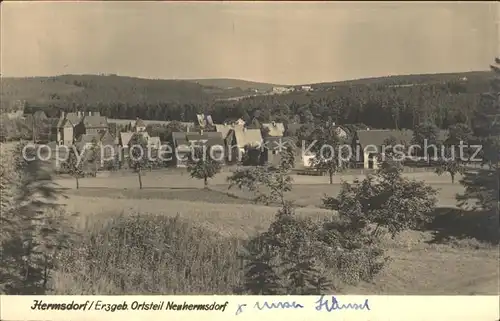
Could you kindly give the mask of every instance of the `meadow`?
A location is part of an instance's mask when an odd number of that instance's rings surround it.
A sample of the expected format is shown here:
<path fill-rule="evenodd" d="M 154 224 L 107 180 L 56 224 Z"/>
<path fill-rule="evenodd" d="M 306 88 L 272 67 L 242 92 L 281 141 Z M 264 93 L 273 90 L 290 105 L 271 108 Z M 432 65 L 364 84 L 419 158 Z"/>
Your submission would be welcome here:
<path fill-rule="evenodd" d="M 54 293 L 61 294 L 146 294 L 162 293 L 193 294 L 214 293 L 221 294 L 234 293 L 241 282 L 243 261 L 238 257 L 247 238 L 267 229 L 279 208 L 254 204 L 249 193 L 227 188 L 225 180 L 227 173 L 222 173 L 210 182 L 210 189 L 202 189 L 202 182 L 190 178 L 187 174 L 147 172 L 143 179 L 144 189 L 138 189 L 137 178 L 134 174 L 116 177 L 81 179 L 79 190 L 74 189 L 74 178 L 61 178 L 57 180 L 67 198 L 61 200 L 66 212 L 75 214 L 70 218 L 77 240 L 74 246 L 61 254 L 61 267 L 53 278 Z M 452 224 L 448 221 L 421 231 L 406 231 L 394 239 L 385 239 L 391 261 L 372 283 L 363 282 L 353 285 L 336 281 L 337 293 L 364 294 L 496 294 L 498 290 L 498 249 L 461 233 L 453 234 L 452 228 L 475 223 L 475 216 L 459 222 L 454 194 L 464 191 L 459 183 L 452 184 L 448 175 L 438 176 L 431 173 L 411 173 L 404 176 L 425 181 L 439 191 L 440 215 L 452 215 L 456 222 Z M 298 205 L 297 215 L 318 220 L 328 217 L 335 218 L 336 213 L 320 208 L 322 195 L 338 195 L 341 179 L 349 181 L 356 177 L 352 176 L 336 177 L 335 184 L 325 184 L 327 177 L 294 176 L 295 183 L 288 197 Z M 438 237 L 448 232 L 452 237 Z"/>

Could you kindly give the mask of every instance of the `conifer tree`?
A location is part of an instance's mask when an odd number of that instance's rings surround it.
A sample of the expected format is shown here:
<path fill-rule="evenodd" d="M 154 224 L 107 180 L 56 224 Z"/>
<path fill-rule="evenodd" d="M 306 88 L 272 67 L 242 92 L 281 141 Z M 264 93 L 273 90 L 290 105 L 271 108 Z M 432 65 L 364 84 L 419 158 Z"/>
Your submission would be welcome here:
<path fill-rule="evenodd" d="M 2 263 L 0 267 L 2 278 L 2 291 L 9 294 L 44 294 L 48 289 L 49 281 L 55 268 L 57 253 L 66 243 L 67 235 L 63 226 L 63 218 L 56 202 L 58 195 L 50 173 L 41 161 L 34 158 L 34 149 L 23 150 L 25 144 L 20 142 L 14 152 L 14 168 L 12 180 L 13 184 L 12 188 L 14 193 L 13 199 L 13 206 L 7 211 L 2 213 L 2 223 L 8 223 L 3 228 L 9 231 L 2 238 Z"/>

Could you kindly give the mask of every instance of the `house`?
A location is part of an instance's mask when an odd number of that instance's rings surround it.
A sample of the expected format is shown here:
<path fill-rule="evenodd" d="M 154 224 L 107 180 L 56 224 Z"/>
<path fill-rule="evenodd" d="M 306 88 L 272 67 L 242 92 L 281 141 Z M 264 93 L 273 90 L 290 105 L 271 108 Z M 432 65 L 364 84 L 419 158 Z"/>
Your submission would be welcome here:
<path fill-rule="evenodd" d="M 157 136 L 150 136 L 148 132 L 146 130 L 135 133 L 141 135 L 145 140 L 147 144 L 147 147 L 153 149 L 159 149 L 161 145 L 161 142 L 159 137 Z"/>
<path fill-rule="evenodd" d="M 225 158 L 225 149 L 224 140 L 220 132 L 172 132 L 172 144 L 174 153 L 173 162 L 174 166 L 179 167 L 186 167 L 189 154 L 192 152 L 194 147 L 204 147 L 209 151 L 214 159 L 224 162 Z"/>
<path fill-rule="evenodd" d="M 81 121 L 84 115 L 80 112 L 68 113 L 67 114 L 63 111 L 59 117 L 59 121 L 55 124 L 55 128 L 52 126 L 52 133 L 55 132 L 56 140 L 57 144 L 62 145 L 68 145 L 66 146 L 72 145 L 76 137 L 75 132 L 75 128 Z"/>
<path fill-rule="evenodd" d="M 132 127 L 135 132 L 145 132 L 146 130 L 146 126 L 145 122 L 141 119 L 137 118 L 135 122 Z"/>
<path fill-rule="evenodd" d="M 281 152 L 286 148 L 291 147 L 293 151 L 294 155 L 294 169 L 304 169 L 312 167 L 311 161 L 315 156 L 314 154 L 308 151 L 304 151 L 303 147 L 299 141 L 294 137 L 284 136 L 286 137 L 268 137 L 264 138 L 264 147 L 261 156 L 261 162 L 271 164 L 278 165 L 281 160 Z"/>
<path fill-rule="evenodd" d="M 413 131 L 409 130 L 372 130 L 369 129 L 365 130 L 359 130 L 355 133 L 351 144 L 353 157 L 355 157 L 356 163 L 361 164 L 364 169 L 378 169 L 377 155 L 384 152 L 383 147 L 386 140 L 392 137 L 394 138 L 398 144 L 406 145 L 412 142 L 413 135 Z M 402 148 L 400 152 L 405 152 Z"/>
<path fill-rule="evenodd" d="M 135 122 L 138 120 L 124 119 L 116 119 L 108 118 L 108 123 L 111 124 L 115 124 L 119 126 L 124 127 L 129 126 L 131 129 L 135 127 Z M 150 120 L 146 120 L 142 119 L 142 120 L 146 126 L 150 125 L 167 126 L 173 122 L 173 121 Z M 195 123 L 191 122 L 177 122 L 188 129 L 189 132 L 189 128 L 193 128 Z"/>
<path fill-rule="evenodd" d="M 107 118 L 99 113 L 88 112 L 88 114 L 83 116 L 82 121 L 74 127 L 75 133 L 75 137 L 84 134 L 94 134 L 98 133 L 102 131 L 108 131 L 108 125 Z"/>
<path fill-rule="evenodd" d="M 263 142 L 262 134 L 260 129 L 251 129 L 244 127 L 238 126 L 234 126 L 229 132 L 225 140 L 226 144 L 227 155 L 227 159 L 229 162 L 240 161 L 247 147 L 254 148 L 262 148 Z"/>
<path fill-rule="evenodd" d="M 201 129 L 209 128 L 213 128 L 214 127 L 214 123 L 212 119 L 211 115 L 199 114 L 196 115 L 197 121 L 197 127 Z"/>
<path fill-rule="evenodd" d="M 266 136 L 275 137 L 283 137 L 285 130 L 284 124 L 282 123 L 277 123 L 273 121 L 272 123 L 263 123 L 262 126 L 263 133 L 266 133 Z"/>
<path fill-rule="evenodd" d="M 272 89 L 272 93 L 277 94 L 282 94 L 294 91 L 294 87 L 273 87 Z"/>
<path fill-rule="evenodd" d="M 113 160 L 119 151 L 118 146 L 115 144 L 116 140 L 108 131 L 103 131 L 98 133 L 86 134 L 81 135 L 74 143 L 75 147 L 80 151 L 84 151 L 84 155 L 91 157 L 91 155 L 86 153 L 93 153 L 94 143 L 101 161 L 97 164 L 97 168 L 104 164 L 105 161 L 109 160 Z"/>
<path fill-rule="evenodd" d="M 122 159 L 124 159 L 128 152 L 128 148 L 130 147 L 130 142 L 135 135 L 141 135 L 145 139 L 146 143 L 146 148 L 152 152 L 161 148 L 161 142 L 159 136 L 151 136 L 145 131 L 141 131 L 139 132 L 120 132 L 118 140 L 118 146 L 122 146 L 121 147 L 122 156 L 121 154 Z M 148 150 L 143 152 L 148 153 Z M 115 141 L 117 139 L 113 138 Z"/>
<path fill-rule="evenodd" d="M 222 133 L 221 134 L 224 140 L 227 136 L 230 131 L 234 128 L 238 128 L 243 129 L 244 125 L 234 124 L 215 124 L 216 132 Z"/>
<path fill-rule="evenodd" d="M 311 91 L 312 89 L 312 87 L 308 85 L 303 85 L 305 86 L 301 86 L 300 89 L 303 91 Z"/>
<path fill-rule="evenodd" d="M 349 131 L 346 127 L 340 126 L 336 126 L 334 122 L 333 126 L 335 126 L 335 132 L 338 137 L 343 139 L 347 139 L 349 136 Z"/>
<path fill-rule="evenodd" d="M 263 139 L 263 144 L 261 152 L 261 162 L 264 163 L 278 164 L 281 159 L 280 154 L 285 150 L 290 147 L 294 152 L 295 157 L 296 155 L 296 161 L 300 151 L 297 145 L 297 140 L 292 137 L 285 137 L 269 136 L 264 138 Z"/>

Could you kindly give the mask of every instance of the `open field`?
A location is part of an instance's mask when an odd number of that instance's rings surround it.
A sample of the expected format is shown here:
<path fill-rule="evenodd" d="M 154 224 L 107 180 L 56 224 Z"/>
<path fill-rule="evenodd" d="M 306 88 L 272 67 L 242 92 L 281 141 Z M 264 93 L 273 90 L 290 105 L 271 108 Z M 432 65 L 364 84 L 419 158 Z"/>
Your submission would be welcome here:
<path fill-rule="evenodd" d="M 207 192 L 186 191 L 203 187 L 203 183 L 199 180 L 193 179 L 186 173 L 150 172 L 145 171 L 142 178 L 144 189 L 139 191 L 137 175 L 132 173 L 126 176 L 89 178 L 80 179 L 80 189 L 75 191 L 75 180 L 71 178 L 61 178 L 55 181 L 62 188 L 69 189 L 68 194 L 93 197 L 129 198 L 174 200 L 197 201 L 206 201 L 212 203 L 232 203 L 252 200 L 253 194 L 233 188 L 229 189 L 226 180 L 230 173 L 221 173 L 209 182 L 212 193 L 206 197 Z M 334 177 L 334 184 L 328 184 L 328 176 L 315 176 L 293 175 L 294 187 L 288 194 L 289 199 L 294 200 L 298 206 L 320 206 L 324 195 L 334 196 L 339 193 L 342 180 L 351 182 L 355 179 L 363 179 L 365 175 L 343 175 Z M 409 173 L 403 175 L 411 179 L 424 180 L 439 191 L 439 206 L 453 207 L 456 203 L 455 197 L 457 193 L 463 193 L 463 186 L 458 183 L 452 184 L 448 175 L 439 176 L 433 173 Z M 185 190 L 183 192 L 175 191 L 179 189 Z"/>
<path fill-rule="evenodd" d="M 386 239 L 388 252 L 392 260 L 381 274 L 371 283 L 362 283 L 355 286 L 348 286 L 340 289 L 340 293 L 402 294 L 496 294 L 498 290 L 498 253 L 496 249 L 470 240 L 453 244 L 433 243 L 434 235 L 433 231 L 405 231 L 394 240 Z M 161 199 L 134 199 L 130 196 L 118 200 L 105 197 L 92 197 L 70 196 L 66 201 L 68 212 L 78 211 L 75 224 L 79 231 L 89 231 L 89 226 L 104 226 L 118 213 L 128 216 L 138 214 L 144 218 L 150 215 L 159 215 L 172 218 L 177 216 L 181 221 L 223 237 L 218 241 L 230 245 L 235 239 L 243 241 L 256 233 L 266 230 L 273 219 L 278 208 L 259 205 L 239 204 L 219 204 L 204 202 Z M 313 208 L 301 208 L 296 211 L 299 216 L 312 218 L 314 220 L 335 216 L 334 212 Z M 58 274 L 56 281 L 59 293 L 68 293 L 73 285 L 65 274 Z M 98 291 L 93 293 L 116 293 L 121 290 L 101 285 L 98 289 L 80 291 Z M 233 274 L 226 276 L 236 281 L 241 276 L 235 267 L 229 270 Z M 225 253 L 229 257 L 236 257 L 239 249 L 236 245 L 227 250 L 235 253 Z M 206 292 L 230 291 L 228 287 L 205 289 Z M 160 291 L 167 292 L 173 289 L 164 288 Z M 231 264 L 242 264 L 236 260 Z M 185 287 L 180 291 L 189 291 Z M 192 249 L 188 251 L 202 251 Z M 203 246 L 191 244 L 190 246 Z"/>
<path fill-rule="evenodd" d="M 81 181 L 82 189 L 68 189 L 63 192 L 69 197 L 64 201 L 67 212 L 77 212 L 75 226 L 80 230 L 84 231 L 97 222 L 102 225 L 118 213 L 128 216 L 137 214 L 141 216 L 156 215 L 167 217 L 177 217 L 182 221 L 222 237 L 221 242 L 243 241 L 256 233 L 266 230 L 277 211 L 276 207 L 251 204 L 248 193 L 230 189 L 232 195 L 227 195 L 227 185 L 224 181 L 227 174 L 221 174 L 211 182 L 211 190 L 198 189 L 202 183 L 189 178 L 186 174 L 152 175 L 146 174 L 143 180 L 146 188 L 139 191 L 136 176 L 109 178 L 90 178 Z M 434 230 L 423 231 L 406 231 L 393 240 L 386 239 L 388 252 L 392 260 L 374 282 L 342 287 L 338 292 L 353 294 L 456 294 L 496 294 L 498 290 L 498 249 L 471 239 L 452 242 L 438 240 Z M 323 194 L 336 195 L 340 189 L 340 176 L 334 185 L 325 184 L 326 177 L 297 176 L 293 189 L 288 198 L 295 200 L 298 205 L 305 206 L 297 209 L 297 215 L 317 220 L 335 216 L 334 212 L 318 208 Z M 439 207 L 451 208 L 456 205 L 455 194 L 464 191 L 459 183 L 451 184 L 447 176 L 440 176 L 430 173 L 413 173 L 405 176 L 430 181 L 430 185 L 439 189 Z M 59 273 L 56 279 L 59 293 L 70 293 L 71 283 L 67 274 Z M 121 290 L 100 284 L 98 288 L 82 290 L 94 293 L 114 293 Z M 242 276 L 235 267 L 228 270 L 231 275 L 223 276 L 236 282 Z M 62 179 L 57 182 L 68 188 L 74 186 L 74 180 Z M 209 292 L 230 291 L 228 287 L 210 288 Z M 236 257 L 239 247 L 235 245 L 229 249 Z M 184 288 L 178 291 L 196 291 Z M 344 177 L 346 181 L 355 177 Z M 238 260 L 232 264 L 241 264 Z"/>
<path fill-rule="evenodd" d="M 199 188 L 203 187 L 203 181 L 192 179 L 186 171 L 143 171 L 142 179 L 144 187 L 155 188 Z M 131 172 L 118 175 L 112 175 L 108 177 L 101 177 L 80 179 L 80 186 L 92 188 L 117 187 L 124 188 L 138 188 L 138 180 L 137 175 Z M 449 175 L 445 175 L 439 176 L 431 172 L 418 172 L 416 173 L 404 173 L 403 176 L 411 179 L 424 180 L 429 184 L 444 184 L 449 185 L 451 182 Z M 294 185 L 329 185 L 329 178 L 326 176 L 291 175 Z M 333 185 L 341 183 L 343 181 L 351 182 L 356 179 L 361 180 L 367 176 L 360 174 L 348 174 L 346 175 L 337 175 L 333 177 Z M 228 171 L 223 171 L 208 182 L 212 186 L 221 185 L 227 185 L 227 178 L 232 173 Z M 75 180 L 69 177 L 59 178 L 55 181 L 63 188 L 74 188 L 75 184 Z M 457 174 L 456 181 L 458 182 L 461 177 Z"/>

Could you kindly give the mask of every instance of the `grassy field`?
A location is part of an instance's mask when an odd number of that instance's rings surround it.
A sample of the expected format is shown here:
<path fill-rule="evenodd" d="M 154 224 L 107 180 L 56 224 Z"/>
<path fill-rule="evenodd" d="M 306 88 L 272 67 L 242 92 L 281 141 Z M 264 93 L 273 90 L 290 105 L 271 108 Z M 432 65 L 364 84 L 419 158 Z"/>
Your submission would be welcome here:
<path fill-rule="evenodd" d="M 141 278 L 151 278 L 142 283 L 123 281 L 126 285 L 117 286 L 117 273 L 106 272 L 94 265 L 89 271 L 99 281 L 90 288 L 85 286 L 89 280 L 72 281 L 74 273 L 59 271 L 55 279 L 57 293 L 140 293 L 230 293 L 242 276 L 239 268 L 242 263 L 236 258 L 242 243 L 249 237 L 267 229 L 277 211 L 276 207 L 252 204 L 249 194 L 236 190 L 228 192 L 223 175 L 212 181 L 211 190 L 198 189 L 202 183 L 189 179 L 187 175 L 146 175 L 145 186 L 156 186 L 138 190 L 135 176 L 112 179 L 89 179 L 83 182 L 81 190 L 71 189 L 63 191 L 69 197 L 64 201 L 67 212 L 77 212 L 74 225 L 81 232 L 94 235 L 103 235 L 117 215 L 148 217 L 166 221 L 160 225 L 172 228 L 199 229 L 204 238 L 210 239 L 212 249 L 203 244 L 179 239 L 175 245 L 177 253 L 192 253 L 183 259 L 197 269 L 184 283 L 165 284 L 157 274 L 151 275 L 143 265 L 134 267 Z M 394 240 L 386 240 L 392 261 L 376 279 L 373 283 L 362 283 L 355 286 L 344 285 L 338 289 L 341 293 L 406 294 L 496 294 L 498 287 L 498 254 L 496 248 L 481 243 L 474 239 L 437 241 L 434 231 L 406 231 Z M 288 197 L 304 208 L 297 208 L 297 215 L 315 220 L 336 216 L 334 212 L 320 209 L 323 194 L 336 195 L 340 189 L 340 184 L 324 184 L 325 177 L 297 177 L 302 184 L 295 184 Z M 464 191 L 460 184 L 450 184 L 449 177 L 426 174 L 432 186 L 439 189 L 439 207 L 455 207 L 455 194 Z M 183 277 L 182 267 L 176 265 L 175 271 L 169 271 L 165 278 L 176 280 Z M 225 264 L 224 273 L 219 275 L 214 271 L 221 268 L 221 259 Z M 109 249 L 100 256 L 119 256 Z M 198 257 L 205 257 L 206 263 L 203 267 L 199 265 Z M 423 180 L 423 173 L 409 175 Z M 175 217 L 181 222 L 179 226 L 172 223 Z M 229 281 L 225 286 L 220 278 Z M 66 184 L 71 185 L 72 181 L 67 179 Z M 120 264 L 136 264 L 129 261 Z M 218 275 L 216 280 L 212 274 Z"/>
<path fill-rule="evenodd" d="M 69 253 L 67 261 L 80 264 L 73 267 L 66 265 L 54 278 L 55 291 L 60 294 L 177 293 L 231 293 L 242 277 L 241 268 L 242 262 L 237 259 L 241 246 L 249 236 L 267 229 L 278 208 L 245 204 L 219 204 L 204 202 L 160 199 L 113 199 L 102 197 L 71 196 L 67 201 L 67 211 L 79 211 L 73 224 L 86 240 Z M 498 253 L 496 249 L 480 243 L 472 239 L 435 244 L 433 231 L 406 231 L 393 240 L 387 239 L 385 243 L 392 260 L 380 275 L 371 283 L 362 283 L 355 286 L 343 285 L 337 289 L 339 293 L 360 294 L 465 294 L 496 294 L 498 287 Z M 298 215 L 316 220 L 328 217 L 335 217 L 335 213 L 315 208 L 302 208 L 297 210 Z M 176 259 L 158 258 L 150 249 L 166 247 Z M 141 238 L 135 246 L 122 239 L 128 234 L 130 239 Z M 138 279 L 123 277 L 130 273 L 137 275 Z M 122 223 L 123 217 L 131 219 L 133 223 Z M 190 267 L 189 277 L 186 276 L 186 266 Z M 85 271 L 86 278 L 79 277 Z M 143 223 L 134 222 L 135 217 Z M 174 224 L 175 218 L 180 222 Z"/>

